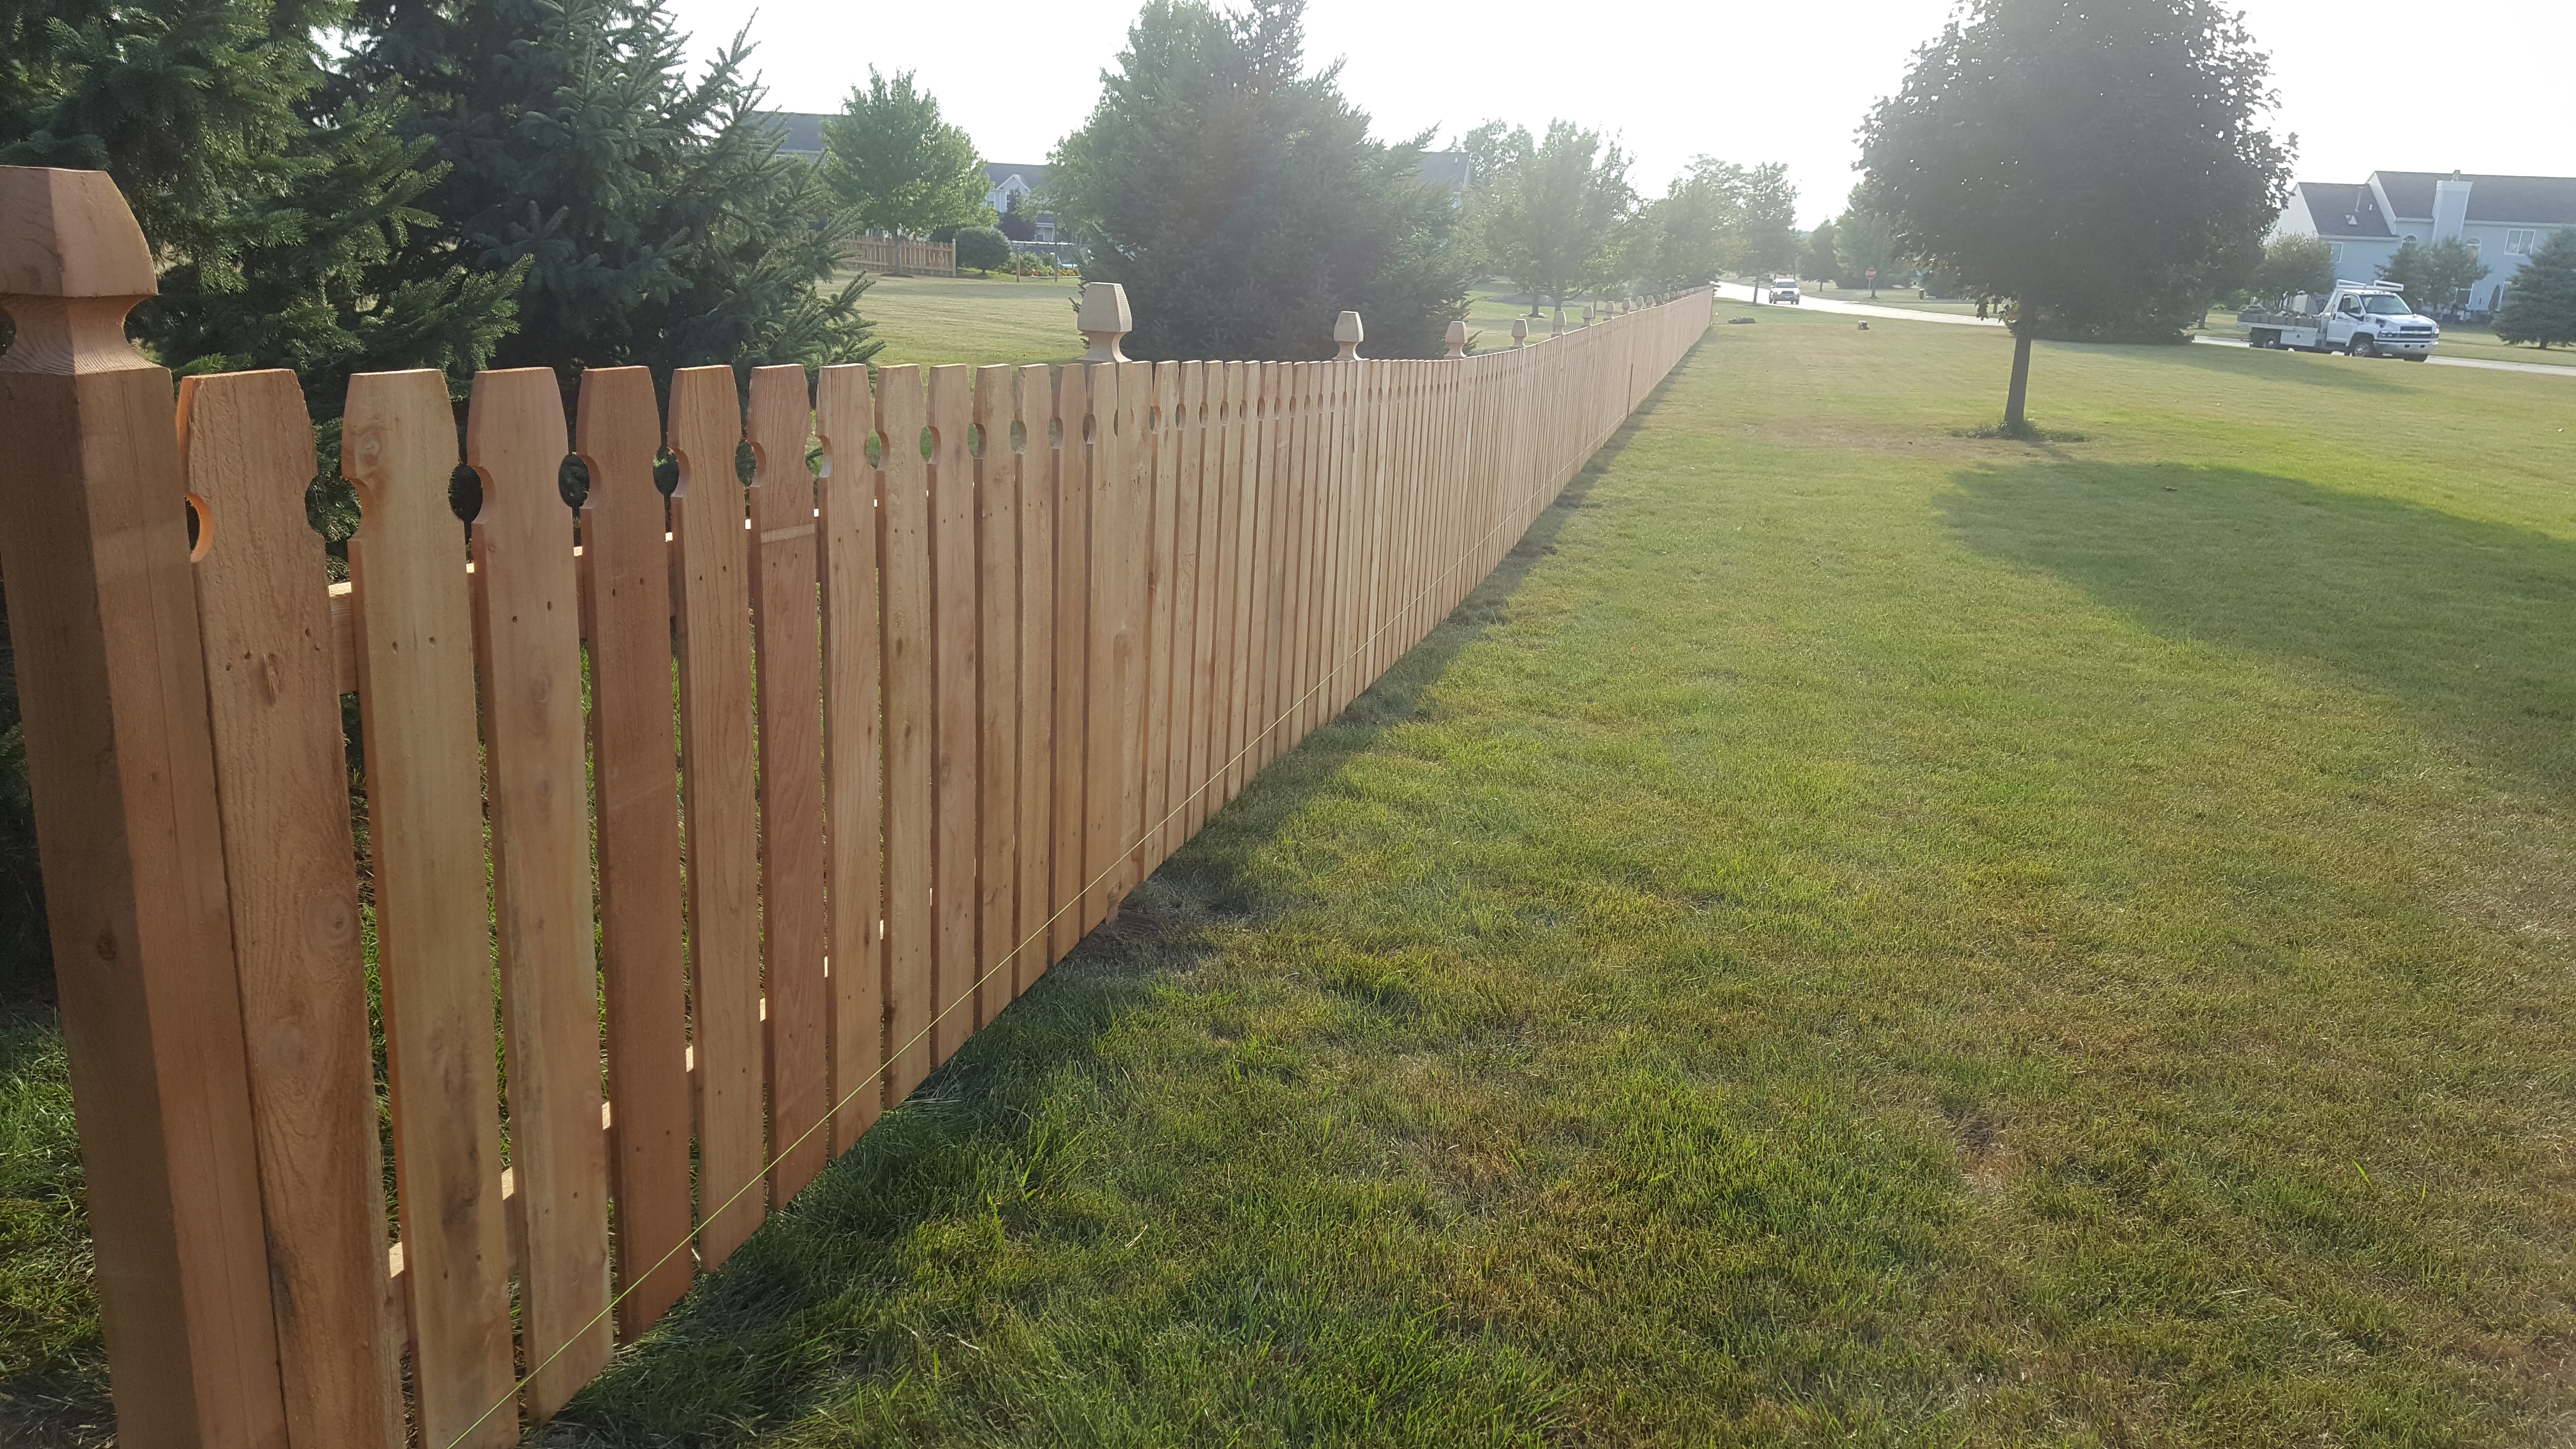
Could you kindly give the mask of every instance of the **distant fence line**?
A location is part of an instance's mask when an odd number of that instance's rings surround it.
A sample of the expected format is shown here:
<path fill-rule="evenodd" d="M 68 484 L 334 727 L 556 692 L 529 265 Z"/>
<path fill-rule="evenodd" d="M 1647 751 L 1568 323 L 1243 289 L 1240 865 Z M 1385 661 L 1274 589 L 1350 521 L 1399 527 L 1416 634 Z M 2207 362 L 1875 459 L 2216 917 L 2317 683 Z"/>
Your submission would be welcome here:
<path fill-rule="evenodd" d="M 958 275 L 954 242 L 936 242 L 886 233 L 865 233 L 844 238 L 844 259 L 857 268 L 882 274 L 953 276 Z"/>
<path fill-rule="evenodd" d="M 122 341 L 122 316 L 154 287 L 141 235 L 103 174 L 0 167 L 0 294 L 19 331 L 0 363 L 0 535 L 121 1444 L 498 1447 L 549 1414 L 1078 941 L 1269 762 L 1335 715 L 1465 597 L 1710 325 L 1704 287 L 1529 347 L 1430 361 L 1359 361 L 1351 313 L 1338 362 L 1126 362 L 1123 301 L 1098 283 L 1083 312 L 1094 359 L 1068 366 L 759 368 L 743 397 L 727 368 L 677 371 L 664 410 L 643 368 L 588 371 L 570 431 L 551 370 L 485 371 L 474 380 L 461 457 L 483 482 L 467 560 L 448 501 L 459 432 L 436 371 L 359 375 L 349 389 L 341 463 L 365 509 L 338 589 L 302 505 L 316 462 L 304 398 L 281 370 L 172 380 Z M 389 1239 L 341 698 L 357 695 L 395 1171 Z M 577 516 L 557 488 L 569 452 L 591 480 Z M 666 448 L 680 476 L 667 501 L 653 479 Z"/>

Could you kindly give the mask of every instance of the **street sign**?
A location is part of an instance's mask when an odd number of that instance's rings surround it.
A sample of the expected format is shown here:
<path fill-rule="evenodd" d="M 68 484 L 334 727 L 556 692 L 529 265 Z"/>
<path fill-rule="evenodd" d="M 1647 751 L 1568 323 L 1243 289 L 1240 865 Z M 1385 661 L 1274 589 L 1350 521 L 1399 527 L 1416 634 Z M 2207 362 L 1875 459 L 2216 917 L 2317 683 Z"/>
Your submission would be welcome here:
<path fill-rule="evenodd" d="M 1874 281 L 1877 274 L 1877 270 L 1874 268 L 1867 270 L 1866 274 L 1868 279 Z"/>

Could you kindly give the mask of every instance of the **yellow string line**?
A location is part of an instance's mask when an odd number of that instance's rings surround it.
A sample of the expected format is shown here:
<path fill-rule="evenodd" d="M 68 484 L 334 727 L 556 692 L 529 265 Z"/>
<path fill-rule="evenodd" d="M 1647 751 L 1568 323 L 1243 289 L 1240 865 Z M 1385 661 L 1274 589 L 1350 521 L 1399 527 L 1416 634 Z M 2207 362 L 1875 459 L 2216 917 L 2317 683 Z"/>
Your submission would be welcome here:
<path fill-rule="evenodd" d="M 1110 864 L 990 967 L 900 1047 L 886 1053 L 885 1059 L 793 1141 L 775 1151 L 758 1173 L 712 1210 L 702 1211 L 690 1234 L 639 1273 L 629 1272 L 629 1284 L 567 1340 L 518 1380 L 510 1391 L 448 1442 L 444 1449 L 453 1449 L 504 1407 L 513 1403 L 533 1379 L 613 1312 L 620 1303 L 703 1234 L 708 1222 L 721 1216 L 751 1190 L 761 1185 L 776 1165 L 818 1131 L 910 1050 L 921 1043 L 946 1017 L 971 1000 L 975 992 L 1125 864 L 1136 849 L 1179 816 L 1364 653 L 1408 610 L 1430 595 L 1471 560 L 1481 546 L 1508 525 L 1508 518 L 1498 523 L 1329 670 L 1176 806 L 1119 851 Z M 1524 497 L 1524 502 L 1547 490 L 1543 486 Z"/>

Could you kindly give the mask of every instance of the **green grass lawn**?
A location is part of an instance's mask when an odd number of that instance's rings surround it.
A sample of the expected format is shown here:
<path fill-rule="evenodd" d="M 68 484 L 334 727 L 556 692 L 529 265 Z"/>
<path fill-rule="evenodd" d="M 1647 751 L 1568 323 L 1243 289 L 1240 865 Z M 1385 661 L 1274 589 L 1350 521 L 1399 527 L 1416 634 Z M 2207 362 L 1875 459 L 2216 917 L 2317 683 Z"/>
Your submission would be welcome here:
<path fill-rule="evenodd" d="M 2576 849 L 2576 452 L 2562 379 L 2194 348 L 2038 347 L 2033 418 L 2084 440 L 2034 446 L 1962 437 L 1997 416 L 2011 339 L 1972 328 L 1875 327 L 1784 309 L 1721 328 L 1434 638 L 1220 816 L 1091 939 L 755 1238 L 541 1436 L 551 1445 L 1200 1444 L 2534 1445 L 2576 1431 L 2576 1238 Z M 9 1118 L 12 1157 L 61 1149 Z M 0 1338 L 19 1365 L 35 1337 L 13 1317 Z"/>
<path fill-rule="evenodd" d="M 874 335 L 886 345 L 874 361 L 877 365 L 962 363 L 974 365 L 1066 362 L 1079 357 L 1086 347 L 1073 321 L 1081 283 L 1073 278 L 966 277 L 876 277 L 862 297 L 860 312 L 875 324 Z"/>

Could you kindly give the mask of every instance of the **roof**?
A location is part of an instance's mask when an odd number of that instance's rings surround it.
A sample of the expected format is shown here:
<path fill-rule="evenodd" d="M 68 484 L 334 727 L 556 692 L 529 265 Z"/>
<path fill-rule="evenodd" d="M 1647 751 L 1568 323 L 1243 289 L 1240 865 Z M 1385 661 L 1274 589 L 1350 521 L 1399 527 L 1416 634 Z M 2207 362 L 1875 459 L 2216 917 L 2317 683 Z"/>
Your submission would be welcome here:
<path fill-rule="evenodd" d="M 1448 186 L 1454 189 L 1462 189 L 1470 183 L 1472 175 L 1471 157 L 1465 150 L 1443 152 L 1426 152 L 1421 155 L 1420 172 L 1423 181 Z"/>
<path fill-rule="evenodd" d="M 779 151 L 784 154 L 819 157 L 823 152 L 822 124 L 827 118 L 824 114 L 768 111 L 754 113 L 756 118 L 770 125 L 779 136 Z"/>
<path fill-rule="evenodd" d="M 2379 239 L 2396 236 L 2379 210 L 2377 200 L 2368 183 L 2336 183 L 2299 182 L 2294 193 L 2297 199 L 2307 205 L 2315 233 L 2324 237 Z"/>
<path fill-rule="evenodd" d="M 2436 182 L 2454 178 L 2471 183 L 2466 220 L 2471 222 L 2555 225 L 2576 224 L 2576 178 L 2451 174 L 2425 172 L 2379 171 L 2374 174 L 2398 218 L 2431 219 Z"/>
<path fill-rule="evenodd" d="M 992 185 L 1000 186 L 1016 174 L 1029 188 L 1041 190 L 1045 187 L 1050 168 L 1044 164 L 985 162 L 983 167 Z"/>

